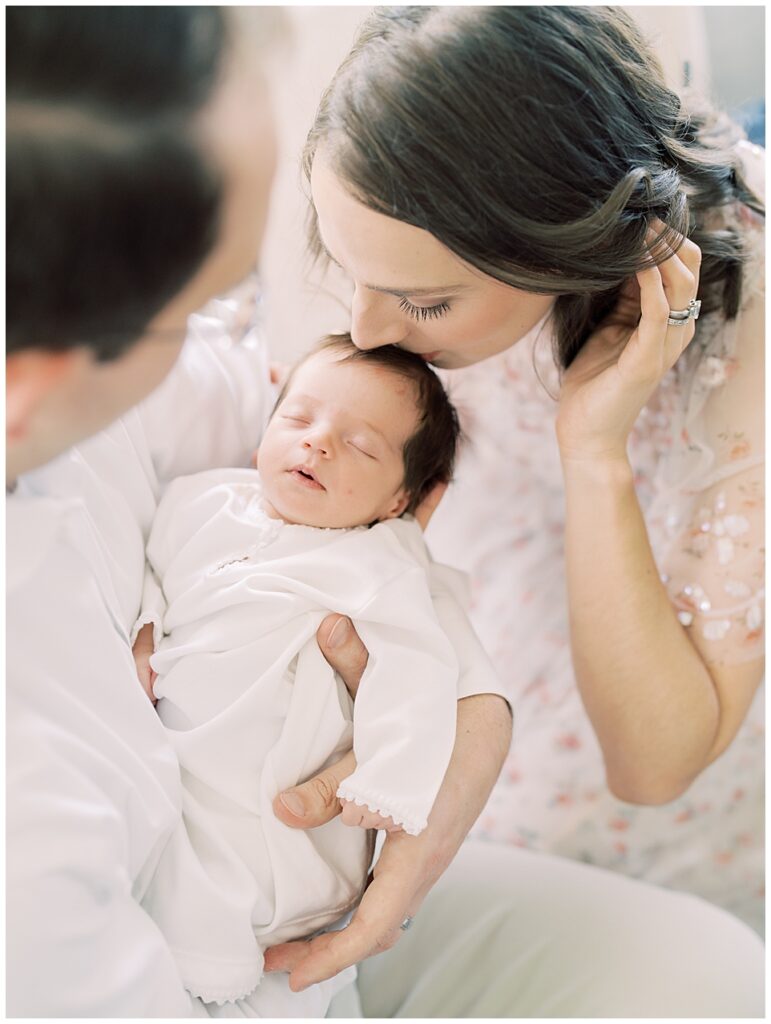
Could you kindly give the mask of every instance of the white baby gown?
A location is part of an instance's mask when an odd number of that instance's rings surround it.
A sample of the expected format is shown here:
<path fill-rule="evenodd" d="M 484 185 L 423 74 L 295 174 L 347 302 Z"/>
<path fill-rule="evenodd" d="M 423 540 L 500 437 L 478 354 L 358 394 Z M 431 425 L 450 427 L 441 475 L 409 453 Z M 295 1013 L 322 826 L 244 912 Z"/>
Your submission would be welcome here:
<path fill-rule="evenodd" d="M 161 501 L 147 548 L 149 566 L 140 621 L 154 623 L 157 710 L 172 738 L 182 772 L 184 821 L 167 847 L 144 902 L 172 948 L 187 988 L 208 1002 L 228 1002 L 248 995 L 259 1015 L 270 1015 L 260 1003 L 263 950 L 327 926 L 353 907 L 361 895 L 372 851 L 368 832 L 334 821 L 308 831 L 286 828 L 273 814 L 272 802 L 278 792 L 310 777 L 353 745 L 358 765 L 338 794 L 392 817 L 410 834 L 421 832 L 444 775 L 454 744 L 458 669 L 455 654 L 436 617 L 427 580 L 428 559 L 419 528 L 410 519 L 345 530 L 288 525 L 264 514 L 257 471 L 224 468 L 174 480 Z M 314 633 L 330 610 L 349 615 L 370 653 L 354 707 L 345 689 L 318 649 Z M 326 1012 L 304 995 L 302 1015 Z"/>

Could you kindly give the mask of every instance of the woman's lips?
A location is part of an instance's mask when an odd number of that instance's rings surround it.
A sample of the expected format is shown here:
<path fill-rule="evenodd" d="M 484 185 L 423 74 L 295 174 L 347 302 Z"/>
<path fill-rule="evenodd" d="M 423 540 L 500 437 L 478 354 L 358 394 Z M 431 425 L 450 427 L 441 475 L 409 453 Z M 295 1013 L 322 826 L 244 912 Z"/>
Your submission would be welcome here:
<path fill-rule="evenodd" d="M 420 357 L 427 362 L 432 362 L 436 360 L 441 354 L 441 350 L 437 350 L 432 352 L 424 353 L 419 353 Z"/>
<path fill-rule="evenodd" d="M 288 471 L 291 477 L 300 485 L 309 489 L 322 490 L 327 489 L 316 479 L 311 470 L 306 467 L 298 466 Z"/>

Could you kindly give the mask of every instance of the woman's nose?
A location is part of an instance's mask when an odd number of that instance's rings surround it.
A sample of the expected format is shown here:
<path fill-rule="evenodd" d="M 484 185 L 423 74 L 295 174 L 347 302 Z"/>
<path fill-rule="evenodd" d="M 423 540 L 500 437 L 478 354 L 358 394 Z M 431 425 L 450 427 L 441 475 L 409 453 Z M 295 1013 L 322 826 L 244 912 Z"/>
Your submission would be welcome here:
<path fill-rule="evenodd" d="M 402 342 L 407 334 L 407 326 L 401 318 L 388 308 L 393 301 L 390 297 L 370 292 L 356 285 L 352 305 L 351 337 L 357 347 L 365 350 Z"/>

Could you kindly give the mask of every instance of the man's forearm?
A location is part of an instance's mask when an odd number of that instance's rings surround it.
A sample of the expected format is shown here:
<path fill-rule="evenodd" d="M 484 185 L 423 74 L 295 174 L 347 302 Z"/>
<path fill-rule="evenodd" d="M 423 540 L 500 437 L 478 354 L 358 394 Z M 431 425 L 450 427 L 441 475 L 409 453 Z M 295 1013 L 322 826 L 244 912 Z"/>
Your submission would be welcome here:
<path fill-rule="evenodd" d="M 442 785 L 429 818 L 427 833 L 437 840 L 436 854 L 440 874 L 450 862 L 483 809 L 500 772 L 510 747 L 512 731 L 512 714 L 505 700 L 496 694 L 478 694 L 458 701 L 456 737 L 453 754 Z"/>

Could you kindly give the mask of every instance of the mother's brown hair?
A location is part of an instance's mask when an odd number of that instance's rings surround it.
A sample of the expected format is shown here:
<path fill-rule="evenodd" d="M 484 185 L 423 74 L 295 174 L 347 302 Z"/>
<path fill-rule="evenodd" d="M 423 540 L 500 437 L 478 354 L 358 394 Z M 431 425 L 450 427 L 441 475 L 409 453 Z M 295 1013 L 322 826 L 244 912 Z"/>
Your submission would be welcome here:
<path fill-rule="evenodd" d="M 568 366 L 596 326 L 614 309 L 622 283 L 652 260 L 645 244 L 647 226 L 657 217 L 667 225 L 653 258 L 659 263 L 677 243 L 677 232 L 690 236 L 703 251 L 700 292 L 704 313 L 717 311 L 734 318 L 740 305 L 744 251 L 740 231 L 708 223 L 709 211 L 739 201 L 761 214 L 764 206 L 744 182 L 736 155 L 730 149 L 731 126 L 710 112 L 686 114 L 629 15 L 614 7 L 381 7 L 364 21 L 354 46 L 324 94 L 304 152 L 304 168 L 308 179 L 319 144 L 354 197 L 373 210 L 426 230 L 466 262 L 494 278 L 527 291 L 554 294 L 555 356 L 560 366 Z M 311 214 L 311 245 L 318 256 L 320 249 L 315 216 Z"/>

